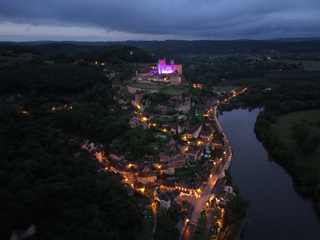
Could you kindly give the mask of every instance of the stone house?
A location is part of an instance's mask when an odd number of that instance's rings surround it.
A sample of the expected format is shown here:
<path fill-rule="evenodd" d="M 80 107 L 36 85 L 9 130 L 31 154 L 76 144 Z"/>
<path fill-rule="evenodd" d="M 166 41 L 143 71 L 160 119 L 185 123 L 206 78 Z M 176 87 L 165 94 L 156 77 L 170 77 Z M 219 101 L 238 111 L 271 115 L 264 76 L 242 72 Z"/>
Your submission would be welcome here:
<path fill-rule="evenodd" d="M 137 176 L 137 181 L 144 183 L 148 183 L 148 182 L 152 183 L 156 181 L 157 179 L 157 172 L 155 171 L 150 171 L 146 172 L 140 172 Z"/>

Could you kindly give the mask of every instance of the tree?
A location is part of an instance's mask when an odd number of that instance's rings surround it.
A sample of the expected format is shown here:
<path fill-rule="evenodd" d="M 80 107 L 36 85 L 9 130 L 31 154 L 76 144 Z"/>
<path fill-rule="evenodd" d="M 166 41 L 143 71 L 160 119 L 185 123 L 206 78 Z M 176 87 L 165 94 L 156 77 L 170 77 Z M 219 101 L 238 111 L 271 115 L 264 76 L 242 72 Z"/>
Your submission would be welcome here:
<path fill-rule="evenodd" d="M 239 220 L 243 219 L 244 218 L 246 214 L 246 210 L 249 206 L 250 201 L 239 195 L 231 195 L 228 200 L 226 204 L 226 209 L 229 211 L 230 215 L 231 216 Z"/>

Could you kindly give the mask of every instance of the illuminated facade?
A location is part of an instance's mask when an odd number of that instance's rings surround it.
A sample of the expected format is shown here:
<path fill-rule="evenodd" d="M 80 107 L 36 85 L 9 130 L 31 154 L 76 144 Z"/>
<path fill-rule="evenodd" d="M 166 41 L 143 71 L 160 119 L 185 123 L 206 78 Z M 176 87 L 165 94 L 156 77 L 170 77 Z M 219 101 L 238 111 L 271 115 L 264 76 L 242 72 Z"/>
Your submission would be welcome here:
<path fill-rule="evenodd" d="M 176 71 L 180 74 L 182 74 L 182 65 L 176 65 L 174 62 L 174 60 L 170 60 L 170 65 L 167 65 L 166 63 L 166 59 L 164 58 L 163 60 L 159 60 L 158 64 L 157 65 L 157 70 L 158 74 L 160 74 L 167 75 L 172 73 Z"/>

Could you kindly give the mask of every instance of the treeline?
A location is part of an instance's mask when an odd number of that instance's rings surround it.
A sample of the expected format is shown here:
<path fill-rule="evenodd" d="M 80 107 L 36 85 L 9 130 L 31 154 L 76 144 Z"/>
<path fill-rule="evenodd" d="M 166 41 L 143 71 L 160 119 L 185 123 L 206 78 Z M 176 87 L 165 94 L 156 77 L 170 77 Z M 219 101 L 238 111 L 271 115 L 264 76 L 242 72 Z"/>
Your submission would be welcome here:
<path fill-rule="evenodd" d="M 66 141 L 70 138 L 77 140 L 89 139 L 102 144 L 106 147 L 106 152 L 114 139 L 118 139 L 122 144 L 126 143 L 134 151 L 130 154 L 134 157 L 146 154 L 147 147 L 145 138 L 132 130 L 129 135 L 124 135 L 129 129 L 130 112 L 123 112 L 120 105 L 112 98 L 117 90 L 111 87 L 111 82 L 100 69 L 93 65 L 70 64 L 56 57 L 47 57 L 44 62 L 41 58 L 21 62 L 17 61 L 0 68 L 0 189 L 0 210 L 1 220 L 0 239 L 9 239 L 14 230 L 26 230 L 33 223 L 36 227 L 35 239 L 131 239 L 140 224 L 140 212 L 136 201 L 129 197 L 126 189 L 106 173 L 97 173 L 96 168 L 87 160 L 91 157 L 83 150 L 79 158 L 74 159 L 70 152 L 80 148 L 74 142 Z M 22 110 L 8 110 L 15 105 L 21 106 Z M 137 137 L 136 142 L 131 135 Z"/>
<path fill-rule="evenodd" d="M 113 239 L 117 240 L 131 239 L 139 223 L 141 218 L 136 201 L 127 195 L 127 191 L 121 184 L 104 172 L 98 173 L 88 160 L 86 154 L 81 154 L 79 158 L 74 159 L 69 152 L 73 144 L 65 140 L 66 138 L 58 131 L 51 128 L 42 126 L 22 113 L 2 109 L 0 113 L 0 206 L 1 218 L 0 239 L 9 239 L 14 230 L 25 230 L 33 224 L 37 227 L 34 239 Z"/>
<path fill-rule="evenodd" d="M 90 67 L 83 67 L 72 64 L 46 64 L 45 62 L 38 60 L 34 60 L 24 63 L 18 62 L 0 68 L 0 94 L 4 94 L 12 92 L 19 92 L 36 97 L 51 94 L 55 96 L 57 95 L 81 93 L 93 87 L 97 83 L 108 83 L 109 79 L 101 72 L 96 71 Z"/>
<path fill-rule="evenodd" d="M 308 53 L 315 52 L 319 52 L 320 50 L 319 40 L 312 40 L 295 42 L 287 41 L 269 41 L 247 40 L 205 40 L 193 41 L 171 40 L 164 41 L 134 41 L 112 42 L 97 42 L 99 43 L 81 42 L 68 43 L 60 42 L 43 44 L 39 43 L 18 43 L 21 45 L 29 45 L 29 47 L 47 54 L 55 54 L 59 53 L 70 54 L 78 54 L 84 52 L 88 52 L 96 48 L 103 46 L 108 46 L 123 45 L 130 46 L 131 49 L 139 48 L 144 49 L 160 57 L 171 57 L 181 55 L 199 54 L 203 55 L 218 54 L 231 54 L 244 53 L 250 55 L 260 53 L 268 53 L 272 54 L 277 52 L 288 53 L 299 53 L 303 52 Z M 2 45 L 7 45 L 11 46 L 16 44 L 14 43 L 7 43 Z"/>
<path fill-rule="evenodd" d="M 127 62 L 141 62 L 145 63 L 152 62 L 157 62 L 158 58 L 152 55 L 148 52 L 146 50 L 140 49 L 136 47 L 126 46 L 118 45 L 120 46 L 109 46 L 97 49 L 92 51 L 88 53 L 79 54 L 77 57 L 78 59 L 82 59 L 86 61 L 93 62 L 105 62 L 113 64 L 121 63 L 122 61 Z"/>

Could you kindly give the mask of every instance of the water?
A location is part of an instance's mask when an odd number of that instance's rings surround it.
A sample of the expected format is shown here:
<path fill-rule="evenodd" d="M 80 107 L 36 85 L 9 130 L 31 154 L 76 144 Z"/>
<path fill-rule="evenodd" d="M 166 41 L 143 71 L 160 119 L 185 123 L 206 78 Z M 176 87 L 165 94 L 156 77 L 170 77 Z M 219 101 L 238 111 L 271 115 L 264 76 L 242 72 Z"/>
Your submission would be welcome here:
<path fill-rule="evenodd" d="M 294 191 L 293 183 L 291 178 L 282 167 L 273 162 L 272 158 L 256 138 L 253 129 L 256 118 L 260 110 L 258 109 L 239 109 L 228 112 L 224 112 L 219 118 L 219 122 L 231 145 L 233 152 L 233 158 L 230 171 L 233 178 L 233 182 L 239 186 L 240 190 L 239 194 L 250 200 L 250 207 L 247 212 L 252 223 L 246 223 L 244 231 L 244 240 L 293 240 L 297 239 L 302 240 L 320 240 L 320 222 L 317 214 L 313 206 L 312 200 L 303 198 Z"/>

